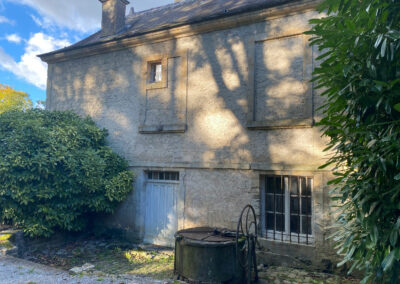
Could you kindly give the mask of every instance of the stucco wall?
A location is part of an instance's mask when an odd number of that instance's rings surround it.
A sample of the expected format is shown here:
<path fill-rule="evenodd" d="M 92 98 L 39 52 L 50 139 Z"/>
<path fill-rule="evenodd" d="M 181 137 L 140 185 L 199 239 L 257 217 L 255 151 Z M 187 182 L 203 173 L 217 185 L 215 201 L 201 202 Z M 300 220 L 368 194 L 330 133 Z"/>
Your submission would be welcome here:
<path fill-rule="evenodd" d="M 249 203 L 254 205 L 260 216 L 260 175 L 271 173 L 286 175 L 306 173 L 314 177 L 313 204 L 315 243 L 305 251 L 316 249 L 323 255 L 330 251 L 325 228 L 330 223 L 328 189 L 325 185 L 330 173 L 317 170 L 326 156 L 322 151 L 325 144 L 317 127 L 291 127 L 291 117 L 297 118 L 309 113 L 307 119 L 318 120 L 315 110 L 321 101 L 306 79 L 310 77 L 317 53 L 309 47 L 310 59 L 302 58 L 301 62 L 289 39 L 274 45 L 281 56 L 287 54 L 290 61 L 270 66 L 265 63 L 270 75 L 274 72 L 286 81 L 277 81 L 274 92 L 283 102 L 282 109 L 275 100 L 273 104 L 275 115 L 285 120 L 282 128 L 265 130 L 262 122 L 260 127 L 249 128 L 249 111 L 257 111 L 257 99 L 255 105 L 251 105 L 252 73 L 255 67 L 254 58 L 254 39 L 263 36 L 264 40 L 284 38 L 293 35 L 299 35 L 308 28 L 308 19 L 319 16 L 315 11 L 295 14 L 241 27 L 128 48 L 123 50 L 53 64 L 49 64 L 49 76 L 47 108 L 51 110 L 62 110 L 71 109 L 82 115 L 90 115 L 100 126 L 109 129 L 109 142 L 114 149 L 128 160 L 137 176 L 135 190 L 113 218 L 113 222 L 126 229 L 139 241 L 143 233 L 143 190 L 145 182 L 144 171 L 151 169 L 175 169 L 181 172 L 181 187 L 178 206 L 179 228 L 184 228 L 204 225 L 235 228 L 238 216 L 242 207 Z M 165 115 L 165 105 L 175 106 L 187 128 L 184 133 L 167 133 L 143 134 L 139 132 L 148 100 L 143 68 L 145 59 L 157 54 L 186 55 L 186 73 L 184 95 L 187 99 L 171 103 L 171 97 L 159 97 L 160 113 L 151 109 L 152 116 Z M 294 85 L 303 84 L 306 96 L 300 99 L 290 99 L 299 93 L 287 85 L 287 79 L 294 81 Z M 289 77 L 297 71 L 303 76 Z M 262 110 L 271 105 L 267 103 L 258 109 Z M 162 117 L 151 119 L 149 121 L 162 121 Z M 285 73 L 285 68 L 293 69 Z M 289 58 L 295 61 L 292 65 Z"/>
<path fill-rule="evenodd" d="M 314 168 L 322 162 L 324 143 L 317 128 L 293 129 L 283 129 L 267 131 L 248 130 L 247 126 L 248 104 L 248 81 L 249 65 L 247 46 L 250 38 L 257 34 L 276 35 L 302 32 L 308 28 L 307 20 L 317 15 L 312 12 L 281 18 L 258 24 L 160 43 L 135 47 L 130 49 L 53 64 L 49 65 L 49 77 L 47 107 L 52 110 L 72 109 L 83 115 L 90 115 L 102 126 L 110 130 L 110 142 L 113 148 L 129 160 L 132 166 L 165 163 L 169 165 L 202 166 L 222 166 L 246 168 L 260 164 L 266 169 L 298 168 L 296 169 Z M 143 76 L 142 67 L 144 58 L 157 54 L 167 53 L 171 54 L 186 51 L 188 55 L 187 88 L 187 131 L 183 134 L 139 135 L 140 115 L 146 104 L 146 94 L 143 88 Z M 296 115 L 301 109 L 294 103 L 291 108 L 284 108 L 285 116 Z M 286 90 L 288 94 L 286 100 L 290 100 L 290 92 Z M 290 46 L 284 48 L 290 50 Z"/>

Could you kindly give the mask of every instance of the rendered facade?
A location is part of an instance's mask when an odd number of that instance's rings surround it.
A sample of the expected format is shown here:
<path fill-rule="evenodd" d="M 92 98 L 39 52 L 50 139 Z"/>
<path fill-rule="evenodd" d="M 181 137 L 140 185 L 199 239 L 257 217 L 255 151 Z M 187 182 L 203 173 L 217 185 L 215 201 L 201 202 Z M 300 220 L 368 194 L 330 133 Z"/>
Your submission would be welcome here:
<path fill-rule="evenodd" d="M 266 263 L 299 266 L 313 266 L 329 270 L 334 260 L 327 228 L 331 224 L 329 190 L 326 184 L 331 177 L 331 171 L 318 169 L 326 157 L 325 142 L 321 137 L 320 129 L 314 126 L 321 100 L 310 82 L 318 51 L 308 45 L 308 37 L 302 33 L 310 28 L 308 20 L 321 16 L 315 11 L 318 1 L 244 0 L 187 0 L 142 12 L 125 15 L 126 0 L 101 0 L 103 7 L 102 30 L 88 38 L 70 47 L 40 56 L 49 64 L 48 73 L 47 106 L 48 110 L 72 110 L 83 116 L 90 115 L 99 125 L 110 130 L 109 142 L 116 151 L 127 159 L 136 175 L 135 185 L 131 195 L 114 216 L 107 218 L 108 226 L 120 228 L 133 240 L 164 245 L 173 245 L 175 230 L 201 226 L 221 227 L 235 229 L 241 209 L 247 204 L 252 204 L 258 213 L 261 249 L 259 255 Z"/>

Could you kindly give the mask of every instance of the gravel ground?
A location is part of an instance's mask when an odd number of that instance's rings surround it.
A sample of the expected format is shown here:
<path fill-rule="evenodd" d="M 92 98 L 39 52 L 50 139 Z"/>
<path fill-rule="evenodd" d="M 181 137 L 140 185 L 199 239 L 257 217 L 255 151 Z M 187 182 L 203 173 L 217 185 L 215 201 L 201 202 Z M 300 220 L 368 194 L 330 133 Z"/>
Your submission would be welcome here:
<path fill-rule="evenodd" d="M 0 283 L 5 284 L 46 284 L 69 283 L 83 284 L 100 283 L 113 283 L 117 284 L 121 283 L 130 284 L 164 284 L 169 282 L 163 281 L 159 281 L 148 279 L 138 278 L 130 276 L 122 276 L 117 278 L 113 278 L 93 275 L 71 275 L 67 272 L 38 264 L 8 256 L 0 256 Z"/>
<path fill-rule="evenodd" d="M 291 268 L 285 267 L 274 266 L 270 266 L 259 270 L 259 277 L 265 281 L 264 283 L 273 284 L 355 284 L 361 282 L 355 278 L 347 277 L 347 278 L 342 276 L 319 272 L 314 272 Z"/>
<path fill-rule="evenodd" d="M 172 284 L 172 281 L 162 281 L 136 277 L 132 275 L 123 275 L 116 277 L 107 277 L 93 274 L 79 275 L 72 275 L 65 271 L 35 263 L 13 257 L 0 255 L 0 283 L 5 284 L 64 284 L 68 283 L 77 284 L 105 283 L 122 284 Z M 345 279 L 335 275 L 320 273 L 309 273 L 302 270 L 292 269 L 280 267 L 270 267 L 264 269 L 259 272 L 259 276 L 263 279 L 258 283 L 281 284 L 353 284 L 359 282 L 354 279 Z"/>
<path fill-rule="evenodd" d="M 21 243 L 17 250 L 14 243 L 10 241 L 10 235 L 16 231 L 2 231 L 0 226 L 0 284 L 47 284 L 68 283 L 85 284 L 89 283 L 140 284 L 162 284 L 185 283 L 171 280 L 157 280 L 151 279 L 172 279 L 172 263 L 167 256 L 158 260 L 157 256 L 166 254 L 168 257 L 168 251 L 158 249 L 154 251 L 154 247 L 139 246 L 135 249 L 130 244 L 115 240 L 98 239 L 86 236 L 69 238 L 55 237 L 50 240 L 45 240 Z M 354 284 L 360 282 L 354 278 L 312 271 L 275 266 L 267 266 L 260 264 L 259 269 L 260 284 Z M 84 263 L 93 265 L 92 270 L 86 266 L 89 272 L 72 275 L 68 271 L 71 267 L 84 269 Z M 25 259 L 15 258 L 19 251 Z M 153 278 L 143 278 L 144 275 Z"/>

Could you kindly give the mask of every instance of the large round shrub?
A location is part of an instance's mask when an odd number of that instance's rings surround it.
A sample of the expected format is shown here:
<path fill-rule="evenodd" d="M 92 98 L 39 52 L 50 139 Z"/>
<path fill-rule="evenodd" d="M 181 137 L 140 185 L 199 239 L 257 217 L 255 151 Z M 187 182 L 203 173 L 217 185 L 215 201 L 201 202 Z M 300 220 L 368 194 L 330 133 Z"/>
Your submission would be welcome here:
<path fill-rule="evenodd" d="M 111 150 L 106 144 L 107 130 L 99 129 L 90 118 L 83 119 L 71 112 L 52 112 L 35 109 L 24 112 L 13 111 L 0 114 L 0 218 L 10 221 L 23 228 L 29 236 L 50 236 L 55 230 L 76 231 L 84 229 L 88 222 L 88 216 L 98 212 L 104 212 L 111 213 L 120 202 L 124 200 L 132 189 L 133 175 L 128 169 L 127 162 Z"/>

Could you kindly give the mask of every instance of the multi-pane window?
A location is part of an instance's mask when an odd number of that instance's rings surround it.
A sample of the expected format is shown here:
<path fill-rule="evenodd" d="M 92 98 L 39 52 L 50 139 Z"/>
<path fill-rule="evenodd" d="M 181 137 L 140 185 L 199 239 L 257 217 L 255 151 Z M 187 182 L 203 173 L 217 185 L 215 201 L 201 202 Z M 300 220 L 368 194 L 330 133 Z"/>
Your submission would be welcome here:
<path fill-rule="evenodd" d="M 150 81 L 151 83 L 160 82 L 162 81 L 162 63 L 160 62 L 156 62 L 158 63 L 152 63 L 150 66 Z"/>
<path fill-rule="evenodd" d="M 150 180 L 157 180 L 174 181 L 179 181 L 179 172 L 173 172 L 155 171 L 148 171 L 147 174 L 147 178 Z"/>
<path fill-rule="evenodd" d="M 313 181 L 311 177 L 289 176 L 264 176 L 264 188 L 262 192 L 262 207 L 263 211 L 262 218 L 262 229 L 263 235 L 269 239 L 310 244 L 312 240 L 312 185 Z"/>

